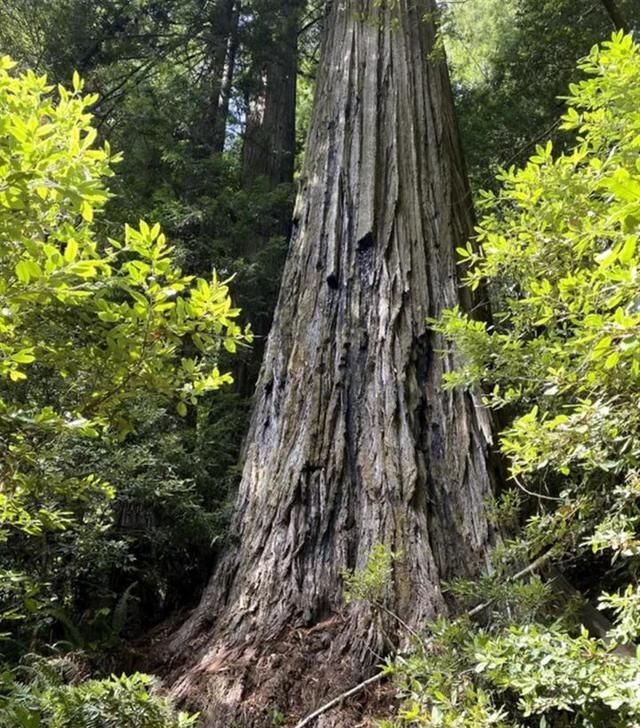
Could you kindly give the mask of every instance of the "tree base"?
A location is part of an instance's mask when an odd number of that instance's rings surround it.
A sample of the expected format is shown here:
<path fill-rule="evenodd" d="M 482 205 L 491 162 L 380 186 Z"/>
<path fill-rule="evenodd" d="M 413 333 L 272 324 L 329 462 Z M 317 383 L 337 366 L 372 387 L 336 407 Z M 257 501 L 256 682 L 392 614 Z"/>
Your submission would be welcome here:
<path fill-rule="evenodd" d="M 279 639 L 257 647 L 226 647 L 222 642 L 209 649 L 196 665 L 186 669 L 184 665 L 174 669 L 167 682 L 172 685 L 170 694 L 177 703 L 190 710 L 200 711 L 204 728 L 291 728 L 307 715 L 377 671 L 376 665 L 383 661 L 383 656 L 370 647 L 362 646 L 377 640 L 373 631 L 358 638 L 361 647 L 354 643 L 351 620 L 337 615 L 310 628 L 291 628 Z M 394 687 L 381 682 L 366 689 L 316 719 L 313 728 L 363 728 L 374 725 L 374 720 L 390 713 L 394 707 Z"/>

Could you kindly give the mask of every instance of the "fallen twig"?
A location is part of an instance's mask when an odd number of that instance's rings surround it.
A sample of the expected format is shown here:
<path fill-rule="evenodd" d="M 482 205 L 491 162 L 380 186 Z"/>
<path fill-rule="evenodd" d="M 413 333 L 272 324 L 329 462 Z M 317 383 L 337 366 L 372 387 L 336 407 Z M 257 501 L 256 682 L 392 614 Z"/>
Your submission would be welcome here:
<path fill-rule="evenodd" d="M 312 713 L 296 724 L 294 728 L 302 728 L 308 725 L 318 717 L 340 703 L 345 699 L 350 697 L 360 692 L 370 685 L 379 681 L 389 673 L 385 669 L 375 675 L 360 683 L 349 690 L 342 693 Z"/>

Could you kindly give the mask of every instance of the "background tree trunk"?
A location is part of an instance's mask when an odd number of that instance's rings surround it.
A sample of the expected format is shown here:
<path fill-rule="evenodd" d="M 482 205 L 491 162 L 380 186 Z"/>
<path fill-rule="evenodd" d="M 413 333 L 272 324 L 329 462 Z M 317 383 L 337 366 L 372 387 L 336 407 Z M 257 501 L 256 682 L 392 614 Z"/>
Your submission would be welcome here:
<path fill-rule="evenodd" d="M 224 148 L 229 104 L 229 97 L 233 76 L 238 42 L 239 0 L 215 0 L 206 19 L 208 26 L 206 37 L 207 52 L 205 81 L 208 86 L 208 104 L 199 129 L 196 130 L 198 139 L 207 151 L 220 154 Z"/>
<path fill-rule="evenodd" d="M 295 126 L 298 34 L 300 23 L 300 15 L 304 6 L 304 0 L 280 0 L 276 5 L 270 2 L 258 12 L 257 22 L 265 23 L 268 42 L 262 37 L 263 47 L 259 49 L 253 71 L 256 88 L 248 100 L 248 112 L 243 150 L 242 171 L 245 185 L 250 185 L 261 177 L 265 178 L 271 189 L 282 183 L 292 183 L 296 149 Z"/>
<path fill-rule="evenodd" d="M 238 31 L 240 8 L 240 0 L 236 0 L 230 5 L 228 19 L 228 35 L 225 60 L 221 78 L 219 100 L 215 109 L 215 114 L 211 122 L 213 126 L 212 146 L 215 153 L 223 153 L 226 139 L 226 131 L 233 85 L 239 42 Z"/>
<path fill-rule="evenodd" d="M 266 195 L 275 191 L 285 203 L 274 208 L 271 218 L 273 224 L 257 230 L 244 240 L 237 253 L 255 263 L 276 237 L 283 244 L 289 236 L 293 203 L 293 184 L 296 149 L 296 95 L 298 67 L 298 37 L 302 12 L 307 0 L 263 0 L 254 4 L 253 33 L 248 34 L 247 45 L 252 58 L 247 106 L 248 110 L 241 158 L 243 187 L 254 195 Z M 271 325 L 275 300 L 273 296 L 262 310 L 253 312 L 251 323 L 256 337 L 252 349 L 234 358 L 233 373 L 236 390 L 245 398 L 253 395 L 265 349 L 266 338 Z M 282 244 L 277 252 L 282 253 Z"/>
<path fill-rule="evenodd" d="M 444 580 L 476 573 L 485 567 L 492 536 L 483 514 L 483 502 L 491 491 L 489 422 L 468 394 L 442 391 L 442 375 L 453 363 L 436 352 L 442 346 L 425 321 L 461 301 L 454 249 L 468 238 L 473 224 L 470 197 L 459 146 L 446 64 L 435 35 L 432 0 L 398 0 L 395 11 L 380 9 L 373 0 L 334 2 L 328 19 L 315 106 L 283 285 L 260 376 L 232 532 L 237 538 L 218 568 L 201 603 L 168 647 L 175 660 L 186 660 L 174 672 L 174 693 L 204 708 L 208 726 L 227 727 L 233 719 L 243 726 L 270 726 L 270 704 L 290 715 L 303 710 L 367 671 L 400 636 L 394 621 L 380 622 L 365 605 L 343 606 L 341 571 L 363 567 L 378 542 L 401 554 L 386 596 L 386 605 L 417 629 L 448 609 L 440 587 Z M 326 726 L 354 725 L 350 718 L 328 715 Z"/>
<path fill-rule="evenodd" d="M 616 1 L 617 0 L 602 0 L 603 5 L 613 24 L 617 30 L 624 30 L 625 32 L 629 32 L 630 28 L 624 14 Z"/>

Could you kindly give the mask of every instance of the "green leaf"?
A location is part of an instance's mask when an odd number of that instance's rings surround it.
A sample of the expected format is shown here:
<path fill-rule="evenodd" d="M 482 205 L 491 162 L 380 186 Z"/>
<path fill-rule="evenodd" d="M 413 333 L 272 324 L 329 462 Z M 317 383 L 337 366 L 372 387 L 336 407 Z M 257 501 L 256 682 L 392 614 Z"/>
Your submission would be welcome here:
<path fill-rule="evenodd" d="M 605 362 L 605 369 L 609 370 L 614 368 L 618 364 L 620 360 L 620 355 L 618 351 L 613 351 L 607 358 Z"/>
<path fill-rule="evenodd" d="M 23 364 L 27 364 L 31 363 L 35 361 L 35 357 L 32 349 L 24 349 L 12 354 L 11 358 L 14 362 Z"/>
<path fill-rule="evenodd" d="M 28 284 L 31 278 L 30 271 L 30 267 L 25 260 L 21 260 L 15 267 L 15 271 L 18 279 L 21 283 Z"/>
<path fill-rule="evenodd" d="M 93 208 L 91 204 L 85 200 L 81 204 L 81 215 L 85 221 L 91 223 L 94 217 Z"/>
<path fill-rule="evenodd" d="M 74 238 L 70 238 L 65 247 L 64 258 L 67 263 L 73 262 L 76 258 L 78 253 L 78 243 Z"/>

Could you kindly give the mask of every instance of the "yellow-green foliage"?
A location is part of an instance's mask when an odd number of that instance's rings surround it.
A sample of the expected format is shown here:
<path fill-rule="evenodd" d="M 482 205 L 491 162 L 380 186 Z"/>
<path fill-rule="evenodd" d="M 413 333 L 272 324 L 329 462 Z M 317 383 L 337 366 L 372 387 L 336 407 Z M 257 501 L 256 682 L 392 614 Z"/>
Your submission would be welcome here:
<path fill-rule="evenodd" d="M 196 725 L 197 716 L 175 711 L 168 701 L 155 692 L 152 678 L 143 674 L 112 676 L 108 679 L 86 681 L 80 684 L 65 684 L 63 677 L 65 660 L 48 662 L 39 661 L 33 667 L 23 669 L 29 676 L 29 682 L 13 681 L 6 673 L 2 678 L 2 691 L 0 695 L 0 721 L 3 726 L 18 728 L 187 728 Z"/>
<path fill-rule="evenodd" d="M 346 601 L 367 601 L 373 604 L 383 604 L 388 587 L 393 575 L 393 565 L 398 556 L 382 544 L 376 544 L 370 554 L 364 567 L 360 570 L 345 570 L 342 575 L 345 584 L 344 595 Z"/>
<path fill-rule="evenodd" d="M 580 67 L 591 77 L 572 88 L 563 128 L 577 136 L 576 144 L 564 154 L 554 157 L 551 143 L 539 148 L 525 168 L 503 173 L 500 193 L 486 196 L 488 210 L 478 230 L 478 251 L 471 244 L 460 251 L 468 266 L 468 282 L 474 287 L 487 279 L 495 289 L 494 325 L 473 321 L 456 310 L 447 312 L 438 328 L 455 343 L 462 360 L 461 368 L 448 378 L 450 386 L 482 383 L 487 389 L 486 402 L 492 409 L 514 404 L 522 413 L 502 435 L 502 448 L 509 459 L 513 475 L 534 478 L 541 487 L 556 487 L 566 502 L 558 528 L 572 518 L 582 518 L 592 505 L 602 514 L 602 494 L 609 509 L 622 501 L 611 493 L 587 493 L 592 502 L 575 506 L 585 494 L 584 477 L 599 481 L 608 478 L 619 488 L 637 469 L 639 414 L 636 397 L 640 383 L 640 310 L 638 295 L 640 208 L 640 168 L 637 163 L 640 140 L 640 51 L 629 36 L 618 35 L 592 52 Z M 638 498 L 635 491 L 626 499 L 628 506 Z"/>
<path fill-rule="evenodd" d="M 94 437 L 106 433 L 123 436 L 135 426 L 132 403 L 149 391 L 175 405 L 181 414 L 202 395 L 232 380 L 215 366 L 221 346 L 231 352 L 252 338 L 235 323 L 239 312 L 231 303 L 227 283 L 213 274 L 209 281 L 184 275 L 172 260 L 172 250 L 158 226 L 143 221 L 124 229 L 120 237 L 107 237 L 98 219 L 109 196 L 104 180 L 113 175 L 112 164 L 117 161 L 106 144 L 99 145 L 89 109 L 97 97 L 82 96 L 82 81 L 75 74 L 72 91 L 48 86 L 46 79 L 30 73 L 15 75 L 9 58 L 0 59 L 0 457 L 0 539 L 5 540 L 17 533 L 36 537 L 51 529 L 63 529 L 72 520 L 71 505 L 95 494 L 112 495 L 109 486 L 94 477 L 74 477 L 63 471 L 53 453 L 59 453 L 65 438 Z M 11 574 L 12 584 L 20 583 L 20 574 Z"/>

